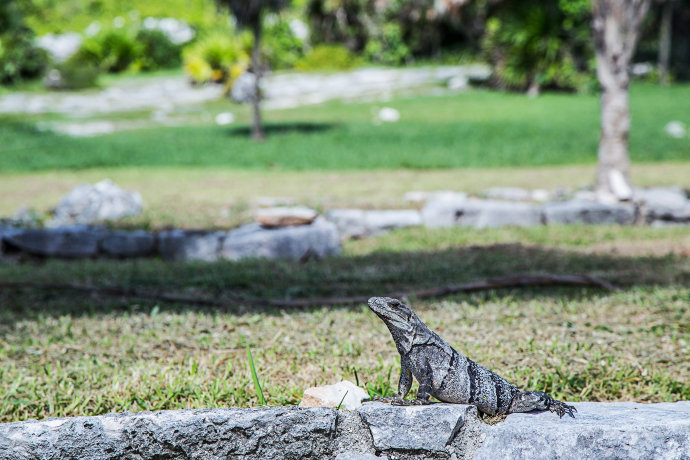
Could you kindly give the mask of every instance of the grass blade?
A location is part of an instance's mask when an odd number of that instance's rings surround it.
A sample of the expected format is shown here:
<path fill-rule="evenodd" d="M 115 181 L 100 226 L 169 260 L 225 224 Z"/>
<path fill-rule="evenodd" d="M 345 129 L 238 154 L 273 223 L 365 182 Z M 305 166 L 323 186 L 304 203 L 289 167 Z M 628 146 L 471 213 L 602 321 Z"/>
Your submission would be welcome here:
<path fill-rule="evenodd" d="M 266 405 L 266 401 L 259 381 L 254 362 L 253 357 L 248 344 L 246 347 L 249 366 L 251 375 L 257 395 L 259 401 L 259 405 Z"/>

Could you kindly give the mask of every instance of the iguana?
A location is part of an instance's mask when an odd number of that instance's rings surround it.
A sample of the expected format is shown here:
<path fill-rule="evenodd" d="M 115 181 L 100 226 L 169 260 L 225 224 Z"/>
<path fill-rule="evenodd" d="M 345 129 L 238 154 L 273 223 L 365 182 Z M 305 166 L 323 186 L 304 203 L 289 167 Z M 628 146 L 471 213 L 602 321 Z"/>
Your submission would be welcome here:
<path fill-rule="evenodd" d="M 383 320 L 390 332 L 401 356 L 401 372 L 398 387 L 398 394 L 394 397 L 377 399 L 399 405 L 420 404 L 430 404 L 429 397 L 433 396 L 443 402 L 475 405 L 480 412 L 491 415 L 527 412 L 534 410 L 548 410 L 562 416 L 567 414 L 574 418 L 575 407 L 554 399 L 540 391 L 522 391 L 498 375 L 457 352 L 435 333 L 429 329 L 407 305 L 396 299 L 385 297 L 373 297 L 368 300 L 369 308 Z M 412 385 L 412 375 L 419 381 L 419 389 L 415 400 L 404 400 Z"/>

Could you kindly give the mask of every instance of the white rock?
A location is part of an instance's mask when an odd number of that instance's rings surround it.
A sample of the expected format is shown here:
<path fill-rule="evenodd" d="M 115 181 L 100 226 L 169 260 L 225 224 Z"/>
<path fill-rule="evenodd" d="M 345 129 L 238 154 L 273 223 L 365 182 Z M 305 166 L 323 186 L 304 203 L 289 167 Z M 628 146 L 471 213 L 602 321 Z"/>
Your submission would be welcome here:
<path fill-rule="evenodd" d="M 456 75 L 449 80 L 447 85 L 449 90 L 455 91 L 459 91 L 467 89 L 469 85 L 469 78 L 465 75 Z"/>
<path fill-rule="evenodd" d="M 106 179 L 93 185 L 85 184 L 77 186 L 61 199 L 54 211 L 54 217 L 46 226 L 54 227 L 75 224 L 89 224 L 99 221 L 114 220 L 129 216 L 134 216 L 140 214 L 142 209 L 142 196 L 137 192 L 127 191 L 122 189 L 108 179 Z"/>
<path fill-rule="evenodd" d="M 223 112 L 216 115 L 215 120 L 216 124 L 221 126 L 226 125 L 232 124 L 235 120 L 235 117 L 233 113 L 227 112 Z"/>
<path fill-rule="evenodd" d="M 666 133 L 670 136 L 674 138 L 681 138 L 685 137 L 687 133 L 687 129 L 684 123 L 677 121 L 670 121 L 665 125 L 664 129 Z"/>
<path fill-rule="evenodd" d="M 301 407 L 336 407 L 339 405 L 348 410 L 354 410 L 362 405 L 362 400 L 369 399 L 368 392 L 349 381 L 342 381 L 336 384 L 309 388 L 304 393 L 303 398 L 299 405 Z"/>
<path fill-rule="evenodd" d="M 385 108 L 380 109 L 378 113 L 378 119 L 383 122 L 395 122 L 399 121 L 400 117 L 400 112 L 393 108 L 387 107 L 383 107 Z"/>
<path fill-rule="evenodd" d="M 531 199 L 534 201 L 541 202 L 545 202 L 549 200 L 550 198 L 550 194 L 548 190 L 542 189 L 534 189 L 531 193 Z"/>
<path fill-rule="evenodd" d="M 631 200 L 633 192 L 627 180 L 621 171 L 616 169 L 612 169 L 609 173 L 609 181 L 612 192 L 617 199 L 622 201 Z"/>

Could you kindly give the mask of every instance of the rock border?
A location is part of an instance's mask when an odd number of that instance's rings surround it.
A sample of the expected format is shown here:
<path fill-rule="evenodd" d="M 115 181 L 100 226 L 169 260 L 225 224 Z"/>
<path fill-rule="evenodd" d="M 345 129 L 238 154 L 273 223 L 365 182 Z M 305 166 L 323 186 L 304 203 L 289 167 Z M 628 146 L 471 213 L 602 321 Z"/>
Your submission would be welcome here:
<path fill-rule="evenodd" d="M 183 410 L 113 414 L 88 417 L 57 418 L 0 424 L 0 458 L 11 460 L 31 458 L 141 458 L 145 459 L 232 458 L 259 459 L 334 458 L 338 460 L 399 459 L 427 458 L 432 459 L 503 459 L 562 458 L 580 459 L 647 458 L 683 459 L 690 457 L 690 400 L 673 403 L 644 404 L 638 403 L 574 403 L 578 410 L 576 418 L 559 418 L 550 412 L 509 415 L 504 422 L 491 426 L 479 421 L 475 406 L 436 403 L 424 406 L 393 406 L 372 401 L 351 412 L 325 408 L 272 407 Z"/>
<path fill-rule="evenodd" d="M 41 257 L 81 258 L 88 257 L 111 257 L 118 258 L 158 256 L 167 260 L 237 260 L 246 258 L 299 259 L 336 255 L 341 252 L 340 239 L 363 238 L 397 229 L 420 226 L 435 228 L 462 226 L 478 229 L 512 226 L 563 225 L 569 224 L 590 225 L 650 225 L 656 227 L 683 225 L 690 226 L 690 200 L 683 189 L 676 187 L 636 189 L 633 202 L 600 201 L 592 192 L 580 191 L 565 200 L 538 201 L 549 196 L 547 191 L 530 191 L 514 188 L 493 188 L 484 194 L 487 198 L 470 197 L 463 192 L 409 193 L 408 199 L 425 203 L 421 209 L 364 210 L 360 209 L 332 209 L 323 217 L 317 217 L 316 211 L 305 208 L 273 208 L 260 210 L 257 215 L 266 226 L 256 222 L 227 231 L 169 229 L 156 233 L 141 231 L 111 230 L 105 227 L 82 225 L 47 228 L 22 228 L 0 223 L 0 253 L 13 251 Z"/>

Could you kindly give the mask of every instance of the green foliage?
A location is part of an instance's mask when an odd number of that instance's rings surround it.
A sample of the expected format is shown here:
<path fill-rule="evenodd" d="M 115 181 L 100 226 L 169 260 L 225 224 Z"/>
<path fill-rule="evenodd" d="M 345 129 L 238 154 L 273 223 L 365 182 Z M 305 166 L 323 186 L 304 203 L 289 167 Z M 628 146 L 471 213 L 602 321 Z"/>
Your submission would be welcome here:
<path fill-rule="evenodd" d="M 76 55 L 78 60 L 96 65 L 105 72 L 121 72 L 129 68 L 137 58 L 143 55 L 143 47 L 136 41 L 136 30 L 129 27 L 122 27 L 120 28 L 107 28 L 100 31 L 95 35 L 84 40 Z"/>
<path fill-rule="evenodd" d="M 100 70 L 98 66 L 93 62 L 81 59 L 79 55 L 74 55 L 63 63 L 56 65 L 51 72 L 56 71 L 59 75 L 59 82 L 50 88 L 58 89 L 75 90 L 88 88 L 96 86 Z"/>
<path fill-rule="evenodd" d="M 294 67 L 296 62 L 304 55 L 305 43 L 293 34 L 289 24 L 282 15 L 270 15 L 264 23 L 264 39 L 262 42 L 262 54 L 266 62 L 271 69 L 285 69 Z"/>
<path fill-rule="evenodd" d="M 47 54 L 33 45 L 34 32 L 25 25 L 24 14 L 24 2 L 17 0 L 5 0 L 0 5 L 0 84 L 7 84 L 16 83 L 24 79 L 36 78 L 42 74 L 47 63 Z"/>
<path fill-rule="evenodd" d="M 405 43 L 403 37 L 400 25 L 393 23 L 386 23 L 382 26 L 380 35 L 372 38 L 367 42 L 365 49 L 365 54 L 371 61 L 387 65 L 400 65 L 404 63 L 412 57 L 410 49 Z"/>
<path fill-rule="evenodd" d="M 131 21 L 151 17 L 159 18 L 172 17 L 181 19 L 198 29 L 203 30 L 226 25 L 226 19 L 217 13 L 217 8 L 212 0 L 167 0 L 163 1 L 141 0 L 28 0 L 34 6 L 27 18 L 30 27 L 40 35 L 48 33 L 62 33 L 72 31 L 82 32 L 96 20 L 102 25 L 111 24 L 114 18 L 121 17 Z"/>
<path fill-rule="evenodd" d="M 342 70 L 346 70 L 351 69 L 359 64 L 359 60 L 355 54 L 342 45 L 317 45 L 304 56 L 295 63 L 295 68 L 302 71 Z"/>
<path fill-rule="evenodd" d="M 181 46 L 173 43 L 166 34 L 159 30 L 142 28 L 137 33 L 135 39 L 138 44 L 139 55 L 134 62 L 134 66 L 138 69 L 145 71 L 177 67 L 181 64 Z"/>
<path fill-rule="evenodd" d="M 248 69 L 250 60 L 251 37 L 248 33 L 234 34 L 215 32 L 204 37 L 184 50 L 184 71 L 194 83 L 219 82 L 230 82 Z"/>
<path fill-rule="evenodd" d="M 485 56 L 493 66 L 494 74 L 494 83 L 501 88 L 523 90 L 529 87 L 538 88 L 549 88 L 584 91 L 588 89 L 593 78 L 592 66 L 593 52 L 590 30 L 591 15 L 588 0 L 567 1 L 561 0 L 557 2 L 550 1 L 530 2 L 510 2 L 500 5 L 486 23 L 486 30 L 483 42 Z"/>

